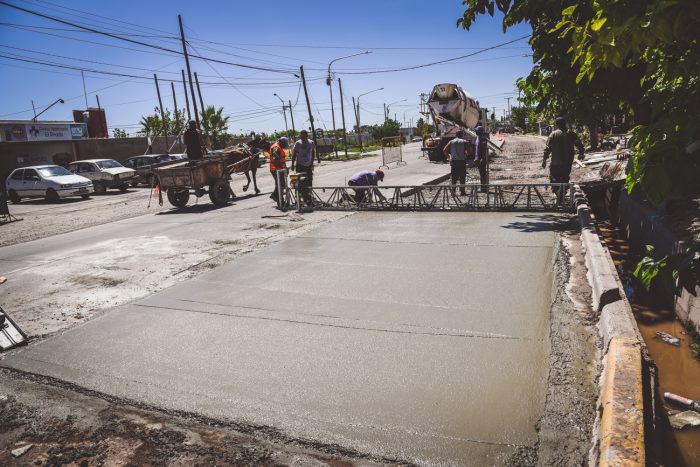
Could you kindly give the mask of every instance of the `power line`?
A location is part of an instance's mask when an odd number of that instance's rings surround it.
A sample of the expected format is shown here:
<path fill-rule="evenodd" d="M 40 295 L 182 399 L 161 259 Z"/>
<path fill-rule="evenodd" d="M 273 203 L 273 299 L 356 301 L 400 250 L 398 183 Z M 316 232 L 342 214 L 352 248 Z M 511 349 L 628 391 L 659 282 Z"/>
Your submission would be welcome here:
<path fill-rule="evenodd" d="M 528 38 L 529 34 L 521 37 L 489 47 L 483 48 L 469 54 L 424 64 L 410 66 L 398 68 L 391 68 L 382 70 L 346 72 L 340 71 L 335 72 L 339 74 L 372 74 L 396 72 L 405 71 L 422 68 L 455 61 L 470 57 L 487 51 L 496 49 L 509 44 Z"/>
<path fill-rule="evenodd" d="M 8 3 L 4 1 L 0 1 L 0 5 L 4 5 L 33 15 L 88 31 L 116 39 L 159 50 L 183 56 L 183 52 L 165 47 L 122 36 L 108 32 L 98 30 L 93 28 L 55 17 Z M 294 74 L 294 71 L 286 71 L 278 69 L 267 68 L 221 60 L 213 58 L 190 54 L 190 57 L 222 64 L 245 68 L 284 74 Z"/>

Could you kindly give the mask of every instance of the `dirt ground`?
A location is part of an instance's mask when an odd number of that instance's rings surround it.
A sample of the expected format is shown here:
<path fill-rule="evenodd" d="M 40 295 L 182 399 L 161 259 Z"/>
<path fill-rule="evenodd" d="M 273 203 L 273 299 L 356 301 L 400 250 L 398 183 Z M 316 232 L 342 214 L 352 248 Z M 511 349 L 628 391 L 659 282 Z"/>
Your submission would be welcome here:
<path fill-rule="evenodd" d="M 84 467 L 103 466 L 210 466 L 214 465 L 311 466 L 365 466 L 401 464 L 390 460 L 369 458 L 338 446 L 324 445 L 286 438 L 271 428 L 228 424 L 184 414 L 172 414 L 143 407 L 136 407 L 127 403 L 66 386 L 59 382 L 0 370 L 0 466 L 27 466 L 34 465 L 51 466 L 68 465 Z M 24 454 L 16 458 L 11 451 L 28 445 L 32 447 Z"/>

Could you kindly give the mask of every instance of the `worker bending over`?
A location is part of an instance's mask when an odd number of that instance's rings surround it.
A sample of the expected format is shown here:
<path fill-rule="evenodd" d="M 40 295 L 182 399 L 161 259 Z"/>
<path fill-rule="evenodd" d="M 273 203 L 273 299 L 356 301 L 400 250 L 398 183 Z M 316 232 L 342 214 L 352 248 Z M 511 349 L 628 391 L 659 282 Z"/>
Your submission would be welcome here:
<path fill-rule="evenodd" d="M 351 187 L 377 187 L 379 181 L 383 181 L 384 177 L 384 172 L 381 170 L 371 171 L 365 170 L 355 174 L 349 179 L 348 184 Z M 367 188 L 354 188 L 355 194 L 354 201 L 359 204 L 365 202 L 367 193 Z M 381 200 L 386 201 L 386 198 L 379 191 L 375 189 L 375 192 Z"/>

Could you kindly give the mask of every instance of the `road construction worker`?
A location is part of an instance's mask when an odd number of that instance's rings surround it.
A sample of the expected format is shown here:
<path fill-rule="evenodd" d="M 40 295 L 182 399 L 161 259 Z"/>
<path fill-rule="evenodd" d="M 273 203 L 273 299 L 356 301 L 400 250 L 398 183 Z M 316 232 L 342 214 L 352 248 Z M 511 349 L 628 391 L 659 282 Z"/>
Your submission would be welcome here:
<path fill-rule="evenodd" d="M 201 160 L 203 157 L 205 145 L 202 137 L 197 128 L 196 123 L 193 119 L 188 122 L 188 129 L 183 134 L 184 143 L 186 147 L 187 157 L 190 160 Z"/>
<path fill-rule="evenodd" d="M 372 171 L 364 170 L 353 175 L 348 181 L 348 185 L 352 187 L 365 187 L 378 186 L 378 182 L 384 180 L 384 172 L 381 170 Z M 365 202 L 367 188 L 354 188 L 355 194 L 354 201 L 359 204 Z M 380 199 L 387 200 L 380 192 L 375 190 L 376 193 Z"/>
<path fill-rule="evenodd" d="M 451 182 L 454 186 L 458 180 L 461 185 L 465 185 L 466 179 L 467 147 L 467 142 L 464 138 L 464 133 L 461 129 L 456 132 L 456 137 L 448 142 L 443 149 L 443 153 L 450 162 L 451 168 Z M 463 186 L 460 190 L 461 195 L 466 195 L 465 190 Z"/>
<path fill-rule="evenodd" d="M 475 143 L 475 163 L 479 171 L 481 188 L 481 192 L 486 192 L 489 181 L 488 176 L 489 153 L 488 152 L 488 137 L 482 126 L 477 126 L 475 129 L 477 136 Z"/>
<path fill-rule="evenodd" d="M 566 120 L 562 117 L 556 117 L 555 122 L 556 128 L 548 137 L 544 153 L 542 164 L 543 170 L 546 166 L 547 160 L 550 155 L 552 159 L 550 165 L 550 183 L 569 183 L 575 152 L 578 148 L 579 160 L 584 160 L 584 148 L 580 139 L 576 133 L 567 128 Z M 557 195 L 557 202 L 561 204 L 567 189 L 554 188 L 553 190 Z"/>
<path fill-rule="evenodd" d="M 292 160 L 291 169 L 294 170 L 296 166 L 296 172 L 305 174 L 311 187 L 313 183 L 313 161 L 316 150 L 313 140 L 309 140 L 307 131 L 303 129 L 300 133 L 300 140 L 296 141 L 292 150 Z"/>
<path fill-rule="evenodd" d="M 287 169 L 286 164 L 286 150 L 289 146 L 289 142 L 287 137 L 280 137 L 278 141 L 270 146 L 270 171 L 272 176 L 275 181 L 275 189 L 270 196 L 274 201 L 279 201 L 280 190 L 284 189 L 286 186 Z M 278 177 L 279 181 L 280 186 L 278 186 Z"/>

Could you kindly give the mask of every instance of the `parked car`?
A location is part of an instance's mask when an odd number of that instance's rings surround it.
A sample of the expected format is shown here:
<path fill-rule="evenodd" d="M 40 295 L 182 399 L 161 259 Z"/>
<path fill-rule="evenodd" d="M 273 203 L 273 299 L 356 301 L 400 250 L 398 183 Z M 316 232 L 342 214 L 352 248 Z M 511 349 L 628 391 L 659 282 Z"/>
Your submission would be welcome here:
<path fill-rule="evenodd" d="M 419 136 L 415 136 L 417 137 L 413 137 L 411 141 L 414 142 L 422 142 L 423 138 Z"/>
<path fill-rule="evenodd" d="M 43 198 L 54 203 L 62 198 L 73 196 L 80 196 L 85 200 L 94 192 L 93 184 L 89 179 L 72 173 L 63 167 L 54 165 L 42 165 L 15 169 L 5 181 L 9 199 L 15 204 L 20 202 L 22 198 Z"/>
<path fill-rule="evenodd" d="M 175 160 L 179 160 L 181 158 L 177 155 L 163 154 L 157 154 L 153 155 L 143 155 L 131 157 L 123 162 L 122 165 L 127 168 L 135 170 L 136 175 L 130 184 L 135 187 L 140 183 L 143 183 L 150 186 L 154 176 L 153 167 L 167 164 Z"/>
<path fill-rule="evenodd" d="M 116 161 L 111 159 L 92 159 L 88 160 L 83 160 L 70 163 L 68 167 L 71 172 L 78 174 L 89 179 L 93 182 L 95 194 L 104 194 L 108 188 L 119 188 L 122 192 L 127 190 L 128 186 L 136 176 L 136 171 L 125 167 Z"/>

